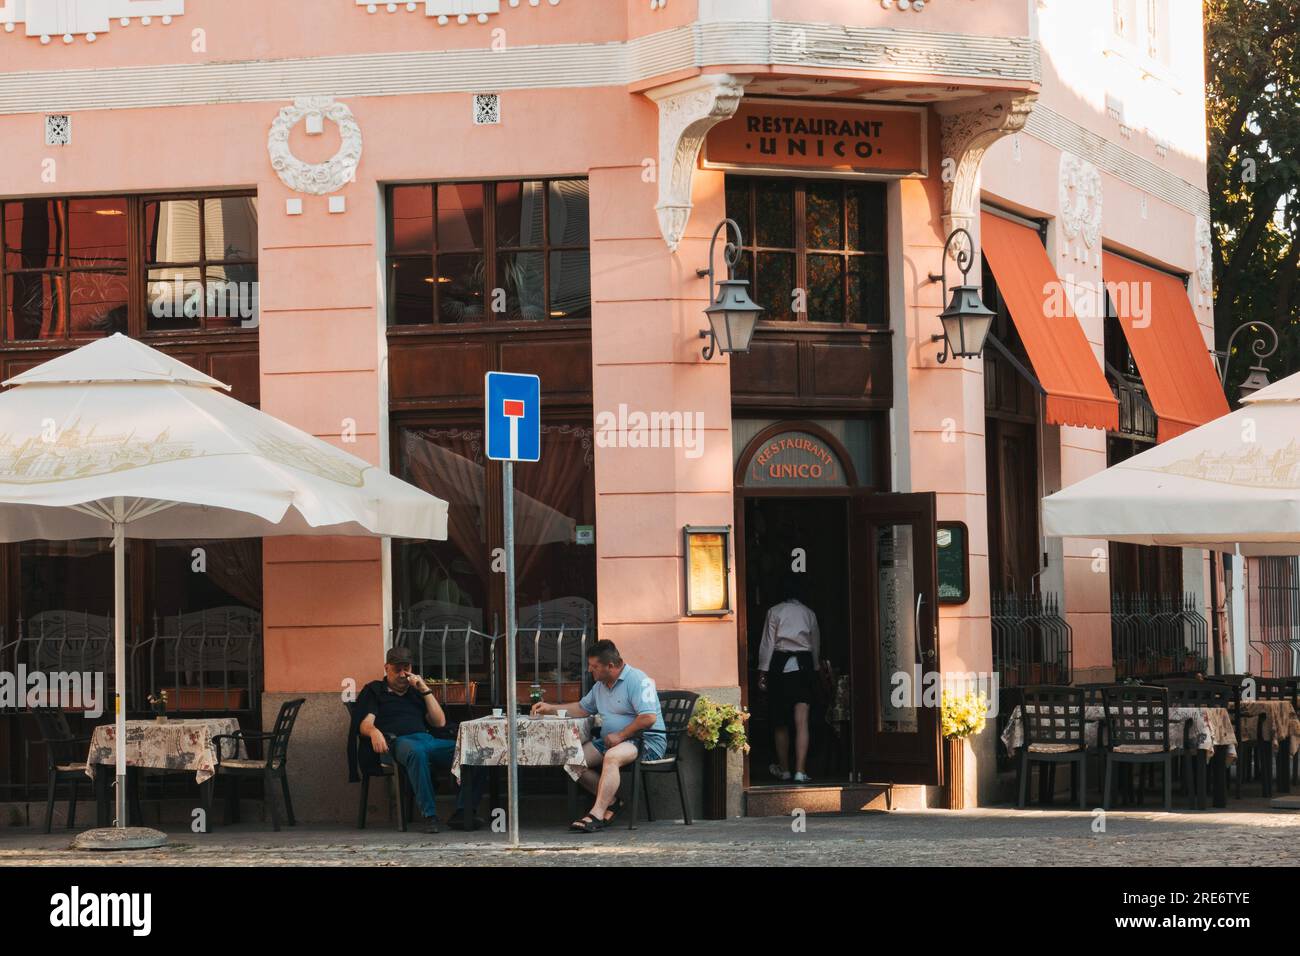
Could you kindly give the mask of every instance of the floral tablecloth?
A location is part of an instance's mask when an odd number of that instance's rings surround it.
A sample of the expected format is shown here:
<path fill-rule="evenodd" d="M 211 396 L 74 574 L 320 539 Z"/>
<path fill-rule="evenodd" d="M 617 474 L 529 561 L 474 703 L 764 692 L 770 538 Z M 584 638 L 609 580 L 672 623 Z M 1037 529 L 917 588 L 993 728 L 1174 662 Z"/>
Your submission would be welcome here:
<path fill-rule="evenodd" d="M 1215 746 L 1228 746 L 1228 760 L 1235 760 L 1237 742 L 1231 716 L 1225 708 L 1169 707 L 1169 738 L 1171 750 L 1183 749 L 1184 723 L 1191 719 L 1192 743 L 1196 749 L 1206 752 L 1207 757 L 1213 757 Z M 1001 738 L 1009 753 L 1016 754 L 1023 745 L 1024 737 L 1021 709 L 1018 705 L 1011 713 Z M 1085 736 L 1089 749 L 1097 746 L 1098 728 L 1104 717 L 1104 707 L 1099 705 L 1085 706 Z M 1064 711 L 1063 707 L 1053 708 Z"/>
<path fill-rule="evenodd" d="M 1279 744 L 1284 740 L 1289 740 L 1291 754 L 1300 753 L 1300 717 L 1289 700 L 1252 700 L 1240 702 L 1242 717 L 1242 736 L 1245 741 L 1255 740 L 1260 715 L 1265 716 L 1264 734 L 1266 739 L 1275 745 Z"/>
<path fill-rule="evenodd" d="M 195 770 L 197 783 L 202 784 L 215 774 L 216 754 L 213 739 L 217 736 L 234 733 L 240 729 L 236 718 L 207 718 L 202 719 L 170 719 L 161 724 L 153 720 L 132 720 L 126 722 L 126 761 L 128 766 L 176 770 Z M 114 766 L 116 737 L 114 724 L 95 727 L 89 748 L 86 772 L 93 779 L 97 765 Z M 222 758 L 248 756 L 242 744 L 237 755 L 231 741 L 223 741 Z"/>
<path fill-rule="evenodd" d="M 562 766 L 575 781 L 587 767 L 582 745 L 592 737 L 592 718 L 518 717 L 517 721 L 518 761 L 519 766 Z M 480 766 L 504 766 L 509 764 L 506 717 L 485 717 L 460 724 L 451 772 L 459 782 L 461 765 Z"/>

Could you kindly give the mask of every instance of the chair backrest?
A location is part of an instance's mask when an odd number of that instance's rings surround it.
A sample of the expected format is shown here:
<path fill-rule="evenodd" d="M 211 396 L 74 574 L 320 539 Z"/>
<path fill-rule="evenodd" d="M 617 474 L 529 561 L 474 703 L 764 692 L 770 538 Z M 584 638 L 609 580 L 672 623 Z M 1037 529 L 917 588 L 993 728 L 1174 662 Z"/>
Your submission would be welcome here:
<path fill-rule="evenodd" d="M 663 691 L 658 694 L 665 726 L 666 744 L 665 758 L 674 758 L 678 755 L 681 736 L 685 731 L 693 714 L 699 694 L 688 691 Z"/>
<path fill-rule="evenodd" d="M 1234 698 L 1234 692 L 1229 685 L 1215 681 L 1179 680 L 1151 681 L 1153 686 L 1164 686 L 1168 691 L 1170 707 L 1216 707 L 1227 708 Z"/>
<path fill-rule="evenodd" d="M 1300 692 L 1300 678 L 1285 677 L 1283 678 L 1255 678 L 1255 685 L 1256 698 L 1262 700 L 1290 700 L 1294 706 L 1297 702 L 1297 697 Z"/>
<path fill-rule="evenodd" d="M 1023 688 L 1021 711 L 1025 744 L 1047 743 L 1086 746 L 1085 717 L 1086 695 L 1084 689 L 1076 687 L 1045 685 L 1036 685 Z"/>
<path fill-rule="evenodd" d="M 306 699 L 301 698 L 283 703 L 277 716 L 267 750 L 267 757 L 271 767 L 277 767 L 284 763 L 287 758 L 287 749 L 291 733 L 299 711 Z"/>
<path fill-rule="evenodd" d="M 1147 685 L 1118 685 L 1102 690 L 1108 732 L 1106 745 L 1110 748 L 1126 745 L 1156 745 L 1167 751 L 1169 747 L 1168 725 L 1169 693 L 1166 687 Z"/>
<path fill-rule="evenodd" d="M 1070 685 L 1083 691 L 1086 706 L 1095 706 L 1100 707 L 1104 705 L 1103 692 L 1105 688 L 1118 685 L 1112 683 L 1087 683 Z"/>
<path fill-rule="evenodd" d="M 34 708 L 32 712 L 36 718 L 47 753 L 47 760 L 49 767 L 79 762 L 86 759 L 87 754 L 82 745 L 77 743 L 64 712 L 56 708 Z"/>

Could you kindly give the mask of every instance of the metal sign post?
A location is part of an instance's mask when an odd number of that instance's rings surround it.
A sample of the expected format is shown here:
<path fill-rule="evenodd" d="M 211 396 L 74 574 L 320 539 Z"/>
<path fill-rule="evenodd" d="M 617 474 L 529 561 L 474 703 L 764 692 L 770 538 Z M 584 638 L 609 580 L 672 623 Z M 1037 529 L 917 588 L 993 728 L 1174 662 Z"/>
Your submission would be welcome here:
<path fill-rule="evenodd" d="M 511 847 L 519 847 L 517 720 L 517 655 L 515 591 L 515 556 L 513 502 L 513 461 L 506 460 L 502 472 L 504 526 L 506 626 L 507 641 L 506 648 L 507 719 L 508 765 L 508 836 Z"/>
<path fill-rule="evenodd" d="M 489 372 L 485 377 L 485 442 L 487 459 L 502 461 L 506 622 L 506 702 L 508 759 L 508 841 L 512 848 L 519 847 L 518 768 L 517 642 L 516 629 L 514 505 L 514 461 L 537 462 L 540 458 L 540 380 L 536 375 Z"/>

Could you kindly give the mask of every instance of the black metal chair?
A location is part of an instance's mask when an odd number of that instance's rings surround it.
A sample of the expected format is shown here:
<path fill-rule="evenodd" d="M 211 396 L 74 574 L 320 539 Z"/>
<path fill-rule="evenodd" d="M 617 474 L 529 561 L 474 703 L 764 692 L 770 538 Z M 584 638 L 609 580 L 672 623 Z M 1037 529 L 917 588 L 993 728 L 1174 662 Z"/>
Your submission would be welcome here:
<path fill-rule="evenodd" d="M 1159 764 L 1163 766 L 1164 792 L 1164 807 L 1166 811 L 1172 810 L 1172 782 L 1173 760 L 1183 752 L 1171 750 L 1168 729 L 1169 693 L 1167 687 L 1147 685 L 1119 685 L 1104 689 L 1103 694 L 1107 732 L 1103 795 L 1103 809 L 1110 809 L 1115 766 L 1125 764 Z"/>
<path fill-rule="evenodd" d="M 1046 765 L 1039 768 L 1040 778 L 1058 763 L 1072 764 L 1072 785 L 1077 790 L 1080 808 L 1086 808 L 1087 750 L 1085 714 L 1086 692 L 1080 688 L 1038 685 L 1023 688 L 1021 719 L 1024 737 L 1017 764 L 1018 807 L 1024 808 L 1033 762 Z M 1051 791 L 1049 786 L 1040 790 L 1045 795 Z"/>
<path fill-rule="evenodd" d="M 47 756 L 47 795 L 44 832 L 50 834 L 57 786 L 62 783 L 70 784 L 67 828 L 74 828 L 79 783 L 90 781 L 86 774 L 89 737 L 81 738 L 75 736 L 71 730 L 65 714 L 57 708 L 34 708 L 32 712 L 37 721 Z"/>
<path fill-rule="evenodd" d="M 263 799 L 270 809 L 274 831 L 280 831 L 280 815 L 273 791 L 273 784 L 278 778 L 283 796 L 287 821 L 290 826 L 296 826 L 287 777 L 287 751 L 294 723 L 305 699 L 297 699 L 282 703 L 273 728 L 269 733 L 242 730 L 214 737 L 213 742 L 216 753 L 216 779 L 226 777 L 230 781 L 227 799 L 227 823 L 239 820 L 239 782 L 244 777 L 261 777 L 263 781 Z M 231 741 L 232 752 L 237 755 L 240 743 L 260 742 L 263 753 L 261 758 L 222 757 L 223 741 Z"/>
<path fill-rule="evenodd" d="M 386 735 L 390 745 L 389 753 L 379 755 L 380 769 L 378 773 L 367 772 L 366 767 L 359 767 L 361 786 L 361 793 L 357 825 L 358 829 L 365 829 L 368 810 L 368 796 L 371 777 L 394 778 L 397 792 L 398 825 L 400 831 L 406 832 L 413 816 L 415 800 L 413 791 L 409 783 L 404 767 L 394 759 L 390 746 L 396 738 L 391 735 Z M 344 701 L 349 718 L 349 729 L 354 715 L 355 701 Z M 359 740 L 350 741 L 350 746 L 359 746 Z"/>
<path fill-rule="evenodd" d="M 1238 692 L 1229 684 L 1210 680 L 1171 679 L 1151 682 L 1157 686 L 1164 686 L 1169 692 L 1170 707 L 1217 708 L 1228 710 L 1231 715 Z M 1197 787 L 1197 807 L 1202 809 L 1208 794 L 1208 768 L 1204 760 L 1196 759 L 1198 751 L 1188 743 L 1191 724 L 1191 719 L 1184 722 L 1184 752 L 1187 758 L 1186 764 L 1193 772 L 1187 783 L 1189 787 Z M 1240 718 L 1234 714 L 1234 723 L 1240 747 Z"/>
<path fill-rule="evenodd" d="M 692 825 L 692 819 L 679 758 L 681 736 L 685 731 L 693 713 L 699 694 L 687 691 L 666 691 L 658 693 L 665 727 L 666 747 L 663 757 L 649 760 L 642 753 L 630 766 L 633 775 L 629 824 L 629 829 L 634 829 L 637 823 L 640 792 L 645 791 L 647 816 L 650 823 L 654 820 L 646 774 L 674 772 L 685 825 Z"/>
<path fill-rule="evenodd" d="M 1293 708 L 1300 710 L 1300 678 L 1290 677 L 1280 678 L 1255 678 L 1255 694 L 1257 700 L 1284 700 L 1292 703 Z M 1266 738 L 1264 732 L 1268 721 L 1266 715 L 1260 714 L 1256 723 L 1255 748 L 1257 757 L 1261 762 L 1266 796 L 1271 796 L 1274 772 L 1275 749 L 1271 738 Z M 1293 777 L 1297 754 L 1291 754 L 1291 767 L 1286 770 Z"/>

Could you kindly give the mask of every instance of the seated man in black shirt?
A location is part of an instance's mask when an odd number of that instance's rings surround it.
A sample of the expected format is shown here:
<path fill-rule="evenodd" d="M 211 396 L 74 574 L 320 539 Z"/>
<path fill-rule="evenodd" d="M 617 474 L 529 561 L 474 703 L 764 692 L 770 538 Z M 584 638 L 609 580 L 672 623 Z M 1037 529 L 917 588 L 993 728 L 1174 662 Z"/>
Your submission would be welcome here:
<path fill-rule="evenodd" d="M 402 763 L 412 784 L 417 802 L 426 819 L 425 833 L 438 833 L 435 798 L 436 791 L 431 768 L 435 766 L 448 770 L 452 766 L 455 741 L 433 737 L 428 728 L 441 728 L 447 724 L 445 713 L 422 677 L 412 673 L 410 652 L 405 648 L 395 647 L 386 652 L 385 678 L 368 683 L 358 696 L 354 712 L 354 731 L 369 741 L 374 754 L 379 755 L 392 751 L 394 758 Z M 463 782 L 457 800 L 457 810 L 450 823 L 456 829 L 476 829 L 474 813 L 478 800 L 475 792 L 484 768 L 466 767 L 462 769 Z"/>

